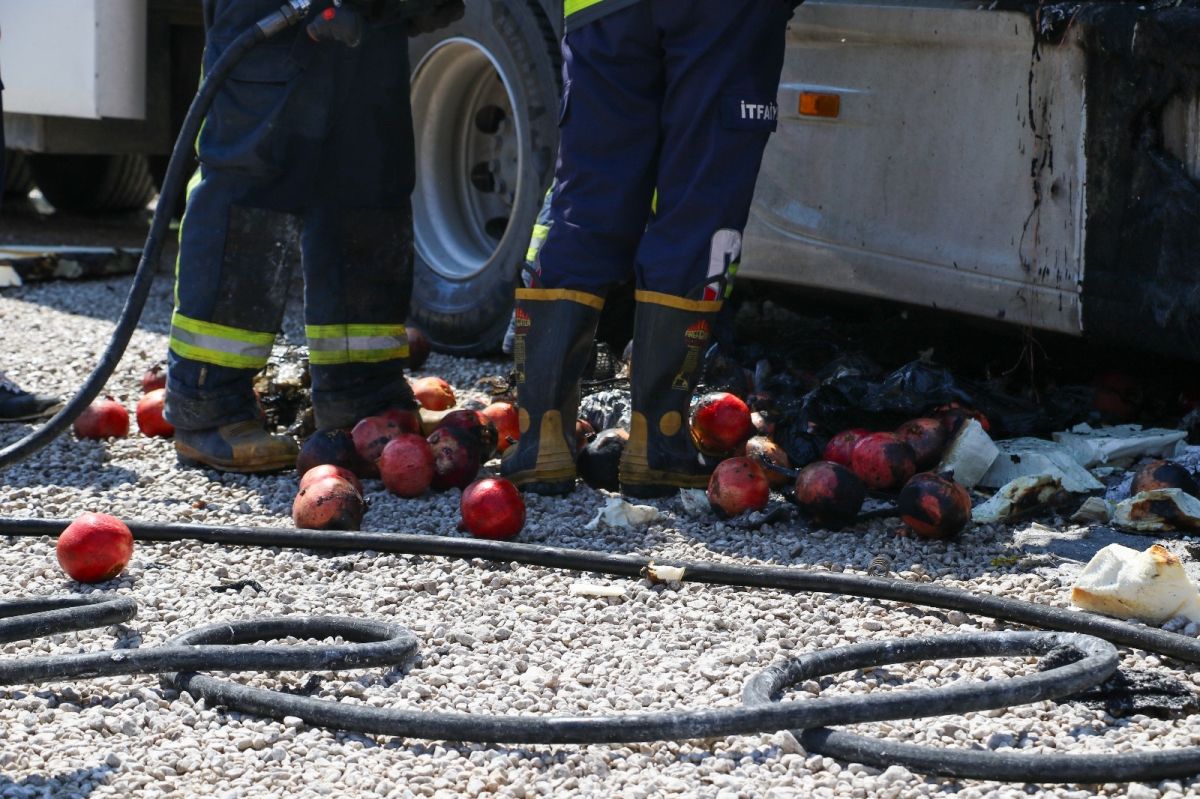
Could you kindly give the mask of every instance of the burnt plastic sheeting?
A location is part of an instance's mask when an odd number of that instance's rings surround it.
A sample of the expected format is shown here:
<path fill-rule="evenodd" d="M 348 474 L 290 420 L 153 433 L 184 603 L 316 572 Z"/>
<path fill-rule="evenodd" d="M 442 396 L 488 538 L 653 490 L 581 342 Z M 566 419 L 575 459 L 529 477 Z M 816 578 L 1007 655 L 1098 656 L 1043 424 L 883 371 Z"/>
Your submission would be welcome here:
<path fill-rule="evenodd" d="M 1200 639 L 1087 613 L 937 585 L 843 573 L 761 565 L 737 565 L 647 557 L 502 541 L 395 533 L 323 531 L 262 527 L 245 528 L 181 524 L 128 522 L 136 541 L 194 541 L 235 546 L 273 547 L 355 552 L 366 551 L 492 561 L 639 578 L 653 565 L 682 567 L 688 582 L 805 592 L 828 593 L 895 601 L 913 605 L 961 611 L 1040 628 L 1080 633 L 1200 665 Z M 0 518 L 0 535 L 57 537 L 70 523 L 65 520 Z"/>

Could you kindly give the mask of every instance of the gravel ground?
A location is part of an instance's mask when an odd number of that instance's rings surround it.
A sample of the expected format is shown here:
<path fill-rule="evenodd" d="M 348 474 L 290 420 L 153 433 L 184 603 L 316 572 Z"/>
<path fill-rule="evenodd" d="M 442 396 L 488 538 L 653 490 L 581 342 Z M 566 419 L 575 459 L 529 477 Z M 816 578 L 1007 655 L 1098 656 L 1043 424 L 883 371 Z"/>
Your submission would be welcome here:
<path fill-rule="evenodd" d="M 366 553 L 345 555 L 178 544 L 140 544 L 127 572 L 95 590 L 66 580 L 55 563 L 51 539 L 8 539 L 0 551 L 3 598 L 105 590 L 136 597 L 140 615 L 126 626 L 1 646 L 0 656 L 150 646 L 211 621 L 283 614 L 348 614 L 400 620 L 421 638 L 423 657 L 409 672 L 323 673 L 313 696 L 374 705 L 507 714 L 574 714 L 739 704 L 742 684 L 759 669 L 788 655 L 860 640 L 998 627 L 989 620 L 868 600 L 682 584 L 678 588 L 528 567 Z M 953 796 L 1176 797 L 1198 792 L 1191 780 L 1142 785 L 1024 786 L 927 778 L 896 766 L 881 771 L 805 753 L 789 733 L 624 746 L 496 747 L 363 736 L 221 712 L 164 689 L 152 675 L 0 691 L 0 797 L 556 796 L 881 797 Z M 896 536 L 895 518 L 836 533 L 808 530 L 794 521 L 753 530 L 684 515 L 676 498 L 657 503 L 664 517 L 643 531 L 582 530 L 606 497 L 583 487 L 566 499 L 531 497 L 523 541 L 675 557 L 775 563 L 864 572 L 875 555 L 887 554 L 897 576 L 1066 606 L 1066 574 L 1008 566 L 1013 530 L 976 527 L 951 545 Z M 170 442 L 134 436 L 102 444 L 65 438 L 0 477 L 0 515 L 68 518 L 90 509 L 129 519 L 288 526 L 295 476 L 237 477 L 178 466 Z M 39 285 L 0 293 L 0 364 L 30 388 L 67 393 L 86 375 L 107 337 L 129 281 Z M 1200 744 L 1196 715 L 1165 722 L 1143 716 L 1117 719 L 1079 705 L 1044 704 L 924 721 L 859 726 L 860 731 L 907 741 L 1026 751 L 1107 751 Z M 1035 664 L 1016 660 L 926 663 L 839 676 L 803 686 L 809 693 L 867 691 L 1029 673 Z M 404 502 L 374 484 L 364 528 L 456 536 L 458 491 Z M 109 391 L 132 409 L 143 369 L 165 353 L 171 291 L 163 279 Z M 447 377 L 465 399 L 477 395 L 476 380 L 505 370 L 502 363 L 434 356 L 422 372 Z M 1126 652 L 1125 664 L 1200 685 L 1200 673 Z M 313 674 L 234 675 L 261 687 L 303 686 Z M 622 596 L 598 600 L 568 593 L 572 582 L 620 585 Z M 246 577 L 260 582 L 263 592 L 214 593 L 211 586 Z M 0 443 L 10 442 L 28 428 L 0 428 Z M 301 327 L 293 312 L 285 337 L 299 342 Z"/>

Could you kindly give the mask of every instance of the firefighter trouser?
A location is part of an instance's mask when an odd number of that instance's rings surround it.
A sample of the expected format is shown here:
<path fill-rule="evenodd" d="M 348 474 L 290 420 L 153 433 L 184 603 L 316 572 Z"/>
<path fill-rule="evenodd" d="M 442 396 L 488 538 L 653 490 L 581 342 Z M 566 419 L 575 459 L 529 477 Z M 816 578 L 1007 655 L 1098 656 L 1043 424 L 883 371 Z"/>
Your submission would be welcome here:
<path fill-rule="evenodd" d="M 564 79 L 560 150 L 548 237 L 540 254 L 542 285 L 596 291 L 633 275 L 639 288 L 677 296 L 712 299 L 723 293 L 728 270 L 740 257 L 741 240 L 762 155 L 777 118 L 776 93 L 783 60 L 786 23 L 793 10 L 790 0 L 643 0 L 569 32 L 563 39 Z M 651 219 L 651 201 L 657 188 L 657 207 Z"/>
<path fill-rule="evenodd" d="M 252 378 L 265 364 L 282 318 L 289 282 L 290 242 L 298 235 L 305 283 L 305 318 L 318 426 L 342 426 L 385 407 L 402 392 L 408 344 L 404 327 L 411 291 L 411 195 L 414 169 L 406 34 L 401 26 L 370 26 L 359 48 L 310 41 L 301 26 L 253 49 L 233 72 L 214 102 L 197 143 L 201 167 L 191 183 L 181 232 L 169 358 L 167 418 L 181 429 L 204 429 L 256 416 Z M 278 6 L 278 0 L 210 0 L 204 4 L 208 38 L 204 58 L 206 71 L 239 32 Z"/>

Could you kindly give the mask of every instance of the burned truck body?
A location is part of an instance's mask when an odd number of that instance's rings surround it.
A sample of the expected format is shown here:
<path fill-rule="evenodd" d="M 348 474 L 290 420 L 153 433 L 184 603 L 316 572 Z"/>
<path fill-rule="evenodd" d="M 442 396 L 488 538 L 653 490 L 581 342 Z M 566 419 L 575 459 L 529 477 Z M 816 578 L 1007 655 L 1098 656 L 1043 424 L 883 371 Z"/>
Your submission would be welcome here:
<path fill-rule="evenodd" d="M 1195 3 L 1146 5 L 1099 2 L 1046 4 L 886 0 L 808 0 L 793 20 L 780 98 L 781 124 L 766 156 L 746 241 L 745 276 L 886 298 L 1200 359 L 1200 12 Z"/>

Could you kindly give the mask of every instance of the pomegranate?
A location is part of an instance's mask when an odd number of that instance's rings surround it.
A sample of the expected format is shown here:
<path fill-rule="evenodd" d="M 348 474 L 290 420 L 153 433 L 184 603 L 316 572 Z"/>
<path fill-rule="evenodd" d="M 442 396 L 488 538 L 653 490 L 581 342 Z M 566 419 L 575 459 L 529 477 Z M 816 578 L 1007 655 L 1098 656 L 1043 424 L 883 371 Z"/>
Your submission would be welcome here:
<path fill-rule="evenodd" d="M 494 455 L 498 442 L 498 435 L 496 429 L 487 416 L 480 411 L 468 409 L 459 409 L 451 411 L 442 417 L 434 427 L 434 431 L 448 427 L 458 428 L 469 434 L 475 442 L 479 452 L 480 462 L 484 463 Z"/>
<path fill-rule="evenodd" d="M 507 480 L 499 478 L 483 478 L 472 483 L 463 491 L 460 501 L 461 527 L 477 537 L 491 539 L 508 539 L 517 535 L 524 525 L 526 512 L 522 496 L 515 486 Z"/>
<path fill-rule="evenodd" d="M 433 411 L 446 410 L 455 406 L 456 400 L 452 387 L 443 378 L 431 376 L 418 379 L 412 382 L 412 388 L 415 398 L 423 408 Z"/>
<path fill-rule="evenodd" d="M 904 485 L 916 471 L 915 456 L 912 447 L 891 433 L 873 433 L 859 440 L 851 454 L 851 469 L 869 489 L 880 490 L 895 490 Z"/>
<path fill-rule="evenodd" d="M 1130 422 L 1136 418 L 1145 398 L 1142 388 L 1134 377 L 1126 373 L 1115 371 L 1098 374 L 1093 381 L 1093 407 L 1105 422 L 1111 424 L 1122 424 Z"/>
<path fill-rule="evenodd" d="M 708 484 L 707 495 L 710 505 L 719 517 L 730 518 L 749 511 L 760 510 L 766 506 L 771 491 L 764 469 L 748 458 L 743 456 L 725 459 L 715 469 Z"/>
<path fill-rule="evenodd" d="M 948 433 L 941 420 L 932 418 L 917 418 L 906 423 L 895 431 L 897 436 L 913 448 L 917 468 L 928 468 L 936 464 L 940 459 L 948 441 Z"/>
<path fill-rule="evenodd" d="M 410 498 L 419 496 L 429 490 L 434 474 L 434 454 L 427 440 L 417 434 L 402 434 L 386 444 L 377 463 L 384 487 L 397 496 Z"/>
<path fill-rule="evenodd" d="M 870 431 L 864 428 L 855 428 L 838 433 L 829 440 L 823 452 L 823 459 L 831 462 L 840 464 L 847 467 L 851 465 L 851 454 L 856 444 L 863 438 L 870 435 Z"/>
<path fill-rule="evenodd" d="M 1132 496 L 1150 490 L 1168 488 L 1177 488 L 1194 497 L 1200 498 L 1200 490 L 1195 479 L 1182 465 L 1166 460 L 1153 460 L 1140 467 L 1132 480 L 1130 492 Z"/>
<path fill-rule="evenodd" d="M 629 437 L 625 430 L 618 428 L 610 428 L 601 432 L 579 452 L 577 460 L 577 472 L 587 485 L 595 489 L 603 489 L 611 491 L 619 491 L 619 462 Z"/>
<path fill-rule="evenodd" d="M 365 509 L 365 503 L 361 495 L 349 481 L 336 476 L 327 476 L 315 480 L 300 490 L 294 501 L 292 512 L 294 524 L 299 528 L 322 530 L 356 530 L 360 528 Z"/>
<path fill-rule="evenodd" d="M 476 479 L 480 466 L 479 446 L 474 437 L 465 430 L 455 427 L 444 427 L 434 431 L 427 439 L 433 452 L 434 462 L 434 472 L 431 485 L 436 490 L 446 490 L 450 488 L 464 488 Z"/>
<path fill-rule="evenodd" d="M 166 389 L 159 388 L 151 391 L 143 396 L 137 404 L 135 414 L 139 429 L 144 435 L 154 437 L 172 437 L 176 429 L 163 417 Z"/>
<path fill-rule="evenodd" d="M 326 429 L 316 431 L 304 444 L 297 457 L 297 473 L 303 475 L 315 466 L 330 464 L 350 470 L 359 475 L 363 475 L 366 470 L 356 449 L 350 432 L 342 429 Z"/>
<path fill-rule="evenodd" d="M 692 412 L 691 423 L 691 433 L 697 447 L 703 454 L 719 457 L 734 451 L 755 433 L 749 408 L 736 396 L 727 392 L 713 392 L 702 397 Z"/>
<path fill-rule="evenodd" d="M 316 481 L 331 476 L 346 480 L 362 495 L 363 487 L 357 475 L 348 469 L 330 464 L 321 464 L 310 469 L 302 475 L 299 484 L 299 490 L 303 490 Z"/>
<path fill-rule="evenodd" d="M 408 433 L 417 434 L 421 433 L 421 421 L 420 417 L 416 411 L 399 408 L 392 408 L 379 413 L 378 416 L 382 417 L 396 424 L 402 433 Z"/>
<path fill-rule="evenodd" d="M 510 445 L 519 439 L 519 415 L 515 406 L 505 402 L 496 402 L 484 408 L 482 412 L 491 422 L 496 429 L 498 438 L 497 445 L 497 451 L 502 454 Z"/>
<path fill-rule="evenodd" d="M 789 460 L 783 449 L 777 444 L 764 436 L 754 436 L 745 443 L 745 455 L 757 464 L 762 465 L 766 474 L 768 481 L 772 486 L 777 488 L 785 484 L 789 479 L 787 474 L 767 468 L 762 462 L 764 458 L 778 466 L 785 468 L 789 468 Z"/>
<path fill-rule="evenodd" d="M 425 364 L 430 354 L 431 346 L 429 339 L 421 329 L 408 325 L 406 329 L 409 350 L 408 365 L 410 370 L 418 370 Z"/>
<path fill-rule="evenodd" d="M 350 433 L 361 463 L 359 470 L 363 477 L 378 477 L 377 461 L 387 443 L 404 432 L 397 423 L 381 415 L 368 417 L 359 421 Z"/>
<path fill-rule="evenodd" d="M 110 396 L 92 403 L 75 421 L 73 427 L 76 436 L 82 439 L 122 438 L 128 435 L 130 424 L 129 414 L 121 404 Z"/>
<path fill-rule="evenodd" d="M 795 500 L 805 513 L 816 523 L 831 529 L 838 529 L 854 521 L 860 511 L 866 495 L 866 489 L 862 482 L 851 470 L 840 464 L 829 461 L 818 461 L 803 468 L 795 481 Z"/>
<path fill-rule="evenodd" d="M 59 536 L 56 546 L 56 553 L 59 564 L 70 577 L 80 582 L 95 583 L 110 580 L 122 572 L 132 556 L 133 538 L 131 531 L 121 520 L 107 514 L 85 513 L 76 518 Z"/>
<path fill-rule="evenodd" d="M 947 432 L 947 441 L 952 440 L 957 434 L 965 422 L 969 419 L 974 419 L 978 421 L 985 432 L 990 432 L 990 423 L 988 419 L 982 412 L 961 406 L 957 403 L 950 403 L 949 405 L 941 406 L 936 409 L 933 416 L 941 421 Z"/>
<path fill-rule="evenodd" d="M 596 432 L 593 426 L 586 420 L 577 418 L 575 431 L 576 433 L 576 453 L 581 452 L 586 446 L 591 441 L 595 438 Z"/>
<path fill-rule="evenodd" d="M 143 393 L 146 394 L 159 389 L 166 389 L 167 377 L 164 363 L 157 363 L 150 367 L 143 375 L 141 379 L 141 385 Z"/>
<path fill-rule="evenodd" d="M 902 521 L 921 538 L 944 539 L 955 537 L 971 519 L 971 501 L 968 491 L 949 477 L 928 472 L 913 475 L 899 494 L 898 505 Z"/>

